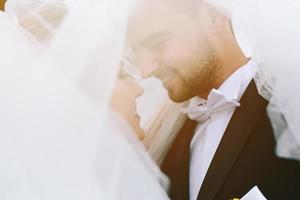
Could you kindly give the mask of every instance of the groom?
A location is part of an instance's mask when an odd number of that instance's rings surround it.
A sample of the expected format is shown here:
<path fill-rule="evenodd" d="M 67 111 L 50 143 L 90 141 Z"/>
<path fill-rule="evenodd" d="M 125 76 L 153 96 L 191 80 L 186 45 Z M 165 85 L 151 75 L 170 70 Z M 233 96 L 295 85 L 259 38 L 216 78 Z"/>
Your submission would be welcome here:
<path fill-rule="evenodd" d="M 200 0 L 139 0 L 129 19 L 128 36 L 128 42 L 135 55 L 132 61 L 134 65 L 139 67 L 144 78 L 152 76 L 159 78 L 168 92 L 170 98 L 176 102 L 182 102 L 190 100 L 189 106 L 182 111 L 187 114 L 189 118 L 175 139 L 162 165 L 162 170 L 169 176 L 171 181 L 170 196 L 172 200 L 225 200 L 243 196 L 256 185 L 267 199 L 297 199 L 300 182 L 300 164 L 295 161 L 278 158 L 274 153 L 275 145 L 272 128 L 266 112 L 268 102 L 258 94 L 257 88 L 253 80 L 253 69 L 256 64 L 244 55 L 237 41 L 229 19 L 215 8 Z"/>

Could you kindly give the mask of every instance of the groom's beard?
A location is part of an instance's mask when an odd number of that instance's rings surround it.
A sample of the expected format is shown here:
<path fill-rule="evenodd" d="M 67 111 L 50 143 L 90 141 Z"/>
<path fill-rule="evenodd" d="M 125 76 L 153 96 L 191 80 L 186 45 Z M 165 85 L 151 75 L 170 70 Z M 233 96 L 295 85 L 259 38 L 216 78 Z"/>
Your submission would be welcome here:
<path fill-rule="evenodd" d="M 218 63 L 216 57 L 212 54 L 210 54 L 204 63 L 203 59 L 195 59 L 195 61 L 183 66 L 175 68 L 169 67 L 163 67 L 153 74 L 155 77 L 161 79 L 162 83 L 167 90 L 170 98 L 176 102 L 183 102 L 192 98 L 196 96 L 200 96 L 201 97 L 206 98 L 208 94 L 213 87 L 213 86 L 216 81 L 219 67 L 218 68 Z"/>

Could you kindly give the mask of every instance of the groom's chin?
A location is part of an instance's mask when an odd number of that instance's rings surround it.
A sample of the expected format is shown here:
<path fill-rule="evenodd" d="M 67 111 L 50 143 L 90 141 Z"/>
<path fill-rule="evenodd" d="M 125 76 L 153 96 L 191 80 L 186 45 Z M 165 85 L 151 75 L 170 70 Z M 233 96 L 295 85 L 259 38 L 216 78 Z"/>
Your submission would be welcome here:
<path fill-rule="evenodd" d="M 173 102 L 180 103 L 184 102 L 190 99 L 191 97 L 192 99 L 192 96 L 183 94 L 184 93 L 180 93 L 180 90 L 176 90 L 168 89 L 168 95 L 169 97 Z"/>

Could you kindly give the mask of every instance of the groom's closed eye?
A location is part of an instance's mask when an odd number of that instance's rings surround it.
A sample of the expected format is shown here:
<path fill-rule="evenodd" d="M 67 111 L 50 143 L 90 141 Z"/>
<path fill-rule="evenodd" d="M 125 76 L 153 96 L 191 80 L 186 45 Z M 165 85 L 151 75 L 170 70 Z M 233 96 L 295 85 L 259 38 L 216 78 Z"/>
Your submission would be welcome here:
<path fill-rule="evenodd" d="M 162 36 L 164 37 L 160 37 L 152 41 L 150 41 L 152 42 L 148 44 L 148 48 L 154 49 L 158 49 L 162 47 L 163 47 L 163 46 L 166 42 L 168 39 L 168 37 Z"/>
<path fill-rule="evenodd" d="M 162 31 L 164 32 L 159 32 L 151 35 L 146 39 L 141 42 L 140 43 L 138 46 L 149 48 L 155 48 L 160 46 L 165 42 L 168 40 L 170 33 L 167 31 Z"/>

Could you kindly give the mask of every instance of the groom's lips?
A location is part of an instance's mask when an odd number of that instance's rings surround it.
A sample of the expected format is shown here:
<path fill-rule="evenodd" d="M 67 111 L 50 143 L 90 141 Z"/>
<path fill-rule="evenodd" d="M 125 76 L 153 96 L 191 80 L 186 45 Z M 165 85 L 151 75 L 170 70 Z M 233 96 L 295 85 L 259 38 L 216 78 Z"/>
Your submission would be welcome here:
<path fill-rule="evenodd" d="M 168 75 L 170 76 L 164 77 L 165 78 L 161 79 L 162 83 L 165 88 L 168 88 L 169 83 L 172 81 L 175 76 L 175 74 L 171 73 L 173 74 Z"/>
<path fill-rule="evenodd" d="M 157 72 L 154 76 L 162 81 L 163 86 L 166 88 L 168 87 L 168 85 L 175 76 L 177 74 L 171 69 L 164 69 L 166 70 L 161 70 Z"/>

